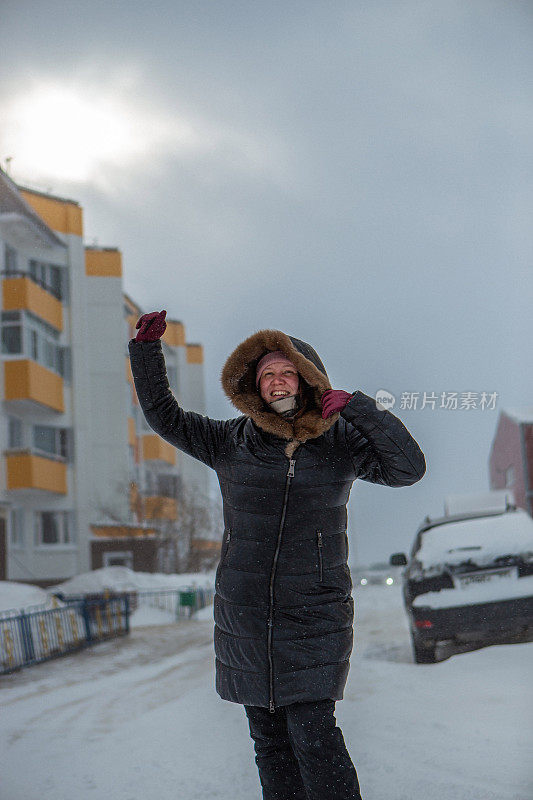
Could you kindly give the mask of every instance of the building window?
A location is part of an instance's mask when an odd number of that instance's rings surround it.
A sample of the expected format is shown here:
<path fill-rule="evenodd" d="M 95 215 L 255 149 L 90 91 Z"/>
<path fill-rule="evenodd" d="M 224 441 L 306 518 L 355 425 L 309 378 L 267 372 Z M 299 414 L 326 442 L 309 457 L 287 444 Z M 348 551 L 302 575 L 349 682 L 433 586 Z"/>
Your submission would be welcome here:
<path fill-rule="evenodd" d="M 62 300 L 65 295 L 65 270 L 60 267 L 45 263 L 32 259 L 29 263 L 29 272 L 33 280 L 40 285 L 47 291 L 54 295 L 58 300 Z"/>
<path fill-rule="evenodd" d="M 22 449 L 22 421 L 15 417 L 10 416 L 8 419 L 8 449 Z"/>
<path fill-rule="evenodd" d="M 23 350 L 22 343 L 22 327 L 19 325 L 14 325 L 12 324 L 8 325 L 2 324 L 2 354 L 22 354 Z"/>
<path fill-rule="evenodd" d="M 51 426 L 33 425 L 33 445 L 34 449 L 63 458 L 68 461 L 72 461 L 72 429 L 56 428 Z"/>
<path fill-rule="evenodd" d="M 73 514 L 69 511 L 42 511 L 40 512 L 35 512 L 35 543 L 38 547 L 42 546 L 67 545 L 72 543 L 74 539 L 73 532 Z"/>
<path fill-rule="evenodd" d="M 131 551 L 108 551 L 103 553 L 103 567 L 116 566 L 124 566 L 133 569 L 133 556 Z"/>
<path fill-rule="evenodd" d="M 43 263 L 36 260 L 32 259 L 29 263 L 30 274 L 35 282 L 42 284 L 44 284 L 46 280 L 46 267 Z"/>
<path fill-rule="evenodd" d="M 30 355 L 33 360 L 39 362 L 39 341 L 37 332 L 34 330 L 30 330 Z"/>
<path fill-rule="evenodd" d="M 16 272 L 17 268 L 17 252 L 13 248 L 6 244 L 5 247 L 5 272 L 10 273 Z"/>
<path fill-rule="evenodd" d="M 146 469 L 145 476 L 145 490 L 148 495 L 152 495 L 155 494 L 156 478 L 154 474 L 150 470 Z"/>
<path fill-rule="evenodd" d="M 73 462 L 73 429 L 58 429 L 59 437 L 59 454 L 69 462 Z"/>
<path fill-rule="evenodd" d="M 44 364 L 49 369 L 58 371 L 57 358 L 57 348 L 55 344 L 46 339 L 43 340 L 44 348 L 44 352 L 43 356 Z"/>
<path fill-rule="evenodd" d="M 159 474 L 157 477 L 157 495 L 172 498 L 176 498 L 178 494 L 178 476 L 173 474 Z"/>
<path fill-rule="evenodd" d="M 66 380 L 70 382 L 72 373 L 71 368 L 71 352 L 69 347 L 59 346 L 57 348 L 57 366 L 59 374 Z"/>
<path fill-rule="evenodd" d="M 70 381 L 71 377 L 71 360 L 70 347 L 58 344 L 59 333 L 52 327 L 28 311 L 22 312 L 1 312 L 2 330 L 2 354 L 24 355 L 62 376 L 65 380 Z"/>
<path fill-rule="evenodd" d="M 515 481 L 515 477 L 514 466 L 509 466 L 505 471 L 505 488 L 509 488 L 513 486 Z"/>
<path fill-rule="evenodd" d="M 24 508 L 11 509 L 10 530 L 10 544 L 15 547 L 24 547 Z"/>

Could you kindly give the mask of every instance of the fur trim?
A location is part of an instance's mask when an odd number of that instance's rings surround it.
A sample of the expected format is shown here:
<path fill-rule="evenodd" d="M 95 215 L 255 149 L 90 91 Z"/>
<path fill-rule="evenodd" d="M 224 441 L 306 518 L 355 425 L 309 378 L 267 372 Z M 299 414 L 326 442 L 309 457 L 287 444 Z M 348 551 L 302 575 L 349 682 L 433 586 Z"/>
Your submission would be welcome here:
<path fill-rule="evenodd" d="M 221 381 L 224 392 L 235 407 L 253 420 L 256 425 L 265 431 L 289 441 L 286 452 L 289 459 L 300 443 L 319 436 L 329 429 L 340 416 L 336 413 L 324 421 L 321 415 L 321 395 L 331 387 L 328 377 L 308 358 L 295 346 L 288 335 L 278 330 L 265 329 L 253 334 L 241 343 L 228 358 L 221 373 Z M 281 350 L 294 365 L 303 379 L 313 390 L 311 404 L 302 415 L 290 421 L 267 409 L 255 385 L 256 367 L 259 360 L 269 351 Z"/>

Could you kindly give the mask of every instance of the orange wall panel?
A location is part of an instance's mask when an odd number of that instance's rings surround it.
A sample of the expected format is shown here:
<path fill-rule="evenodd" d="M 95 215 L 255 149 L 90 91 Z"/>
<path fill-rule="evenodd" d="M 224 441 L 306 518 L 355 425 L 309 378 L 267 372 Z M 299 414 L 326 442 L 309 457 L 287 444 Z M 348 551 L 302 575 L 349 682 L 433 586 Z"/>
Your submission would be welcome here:
<path fill-rule="evenodd" d="M 176 450 L 174 446 L 164 440 L 156 434 L 148 434 L 142 436 L 143 460 L 160 460 L 175 466 L 176 460 Z"/>
<path fill-rule="evenodd" d="M 64 412 L 63 379 L 40 364 L 28 359 L 4 361 L 4 400 L 31 400 L 59 412 Z"/>
<path fill-rule="evenodd" d="M 87 276 L 102 277 L 122 277 L 122 255 L 120 251 L 114 248 L 106 249 L 99 249 L 85 248 L 85 271 Z"/>
<path fill-rule="evenodd" d="M 162 338 L 165 343 L 171 346 L 185 346 L 185 327 L 182 322 L 165 319 L 167 326 Z"/>
<path fill-rule="evenodd" d="M 3 278 L 2 283 L 2 310 L 20 310 L 27 309 L 48 323 L 59 331 L 63 330 L 63 309 L 60 301 L 28 277 L 20 277 L 16 278 Z"/>
<path fill-rule="evenodd" d="M 187 344 L 187 363 L 192 364 L 202 364 L 204 359 L 203 354 L 203 346 L 198 344 Z"/>
<path fill-rule="evenodd" d="M 37 489 L 49 491 L 58 494 L 67 494 L 67 468 L 65 463 L 30 454 L 10 454 L 6 455 L 7 463 L 7 489 Z"/>
<path fill-rule="evenodd" d="M 129 445 L 134 447 L 137 439 L 136 434 L 135 421 L 133 417 L 128 417 L 128 441 Z"/>
<path fill-rule="evenodd" d="M 58 232 L 66 234 L 73 234 L 81 237 L 83 234 L 83 214 L 82 209 L 76 202 L 53 197 L 45 195 L 25 189 L 21 189 L 21 194 L 26 201 L 49 227 Z"/>

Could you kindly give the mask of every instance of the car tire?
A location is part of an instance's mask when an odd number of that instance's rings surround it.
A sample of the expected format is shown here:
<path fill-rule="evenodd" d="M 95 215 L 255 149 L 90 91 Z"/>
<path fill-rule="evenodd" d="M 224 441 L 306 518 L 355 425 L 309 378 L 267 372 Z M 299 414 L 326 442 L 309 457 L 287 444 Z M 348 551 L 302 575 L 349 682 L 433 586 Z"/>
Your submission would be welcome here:
<path fill-rule="evenodd" d="M 437 663 L 436 655 L 437 641 L 426 641 L 423 645 L 413 637 L 412 641 L 415 663 L 420 664 Z"/>

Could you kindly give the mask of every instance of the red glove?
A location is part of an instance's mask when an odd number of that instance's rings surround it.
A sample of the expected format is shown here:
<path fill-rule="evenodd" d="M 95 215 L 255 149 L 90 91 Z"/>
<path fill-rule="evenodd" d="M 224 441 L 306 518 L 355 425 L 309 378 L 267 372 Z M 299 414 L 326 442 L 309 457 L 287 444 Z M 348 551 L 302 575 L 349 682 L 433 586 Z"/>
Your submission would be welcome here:
<path fill-rule="evenodd" d="M 329 390 L 324 392 L 321 398 L 322 406 L 322 418 L 325 419 L 329 417 L 334 413 L 342 411 L 352 397 L 352 394 L 341 390 Z"/>
<path fill-rule="evenodd" d="M 140 329 L 136 337 L 135 341 L 140 342 L 146 342 L 155 341 L 161 338 L 166 328 L 165 315 L 166 317 L 166 309 L 159 312 L 152 312 L 141 316 L 136 324 L 136 329 Z"/>

